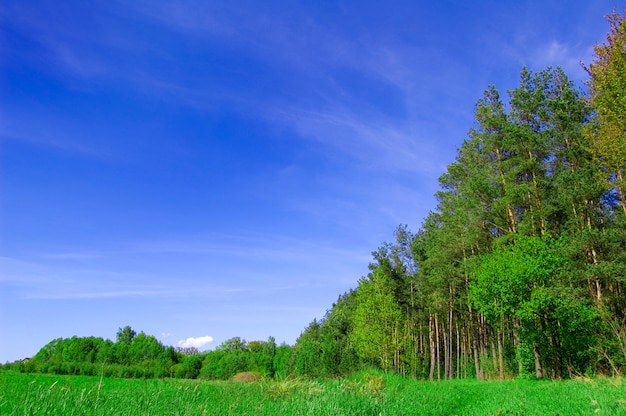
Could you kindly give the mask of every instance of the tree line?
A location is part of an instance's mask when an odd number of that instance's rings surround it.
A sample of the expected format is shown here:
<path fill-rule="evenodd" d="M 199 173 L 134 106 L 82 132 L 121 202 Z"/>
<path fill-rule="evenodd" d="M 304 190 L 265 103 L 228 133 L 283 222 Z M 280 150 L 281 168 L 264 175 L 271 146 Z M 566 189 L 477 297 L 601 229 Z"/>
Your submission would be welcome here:
<path fill-rule="evenodd" d="M 3 365 L 3 369 L 8 369 L 31 373 L 45 373 L 69 375 L 98 375 L 108 377 L 133 378 L 174 378 L 227 380 L 239 373 L 250 372 L 261 378 L 285 377 L 292 373 L 289 369 L 289 363 L 292 347 L 285 345 L 277 346 L 273 337 L 269 337 L 267 341 L 246 341 L 237 336 L 225 341 L 212 351 L 200 353 L 195 347 L 185 348 L 165 346 L 153 336 L 141 332 L 137 334 L 129 325 L 118 330 L 115 342 L 97 337 L 76 337 L 55 339 L 47 344 L 32 358 Z"/>

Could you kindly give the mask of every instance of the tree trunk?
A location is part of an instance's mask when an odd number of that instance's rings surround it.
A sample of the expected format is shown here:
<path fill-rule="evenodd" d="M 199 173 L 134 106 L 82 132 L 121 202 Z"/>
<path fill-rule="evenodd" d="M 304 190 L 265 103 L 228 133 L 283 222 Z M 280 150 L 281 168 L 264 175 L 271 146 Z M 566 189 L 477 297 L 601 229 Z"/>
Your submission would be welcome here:
<path fill-rule="evenodd" d="M 545 236 L 546 230 L 546 226 L 542 211 L 542 204 L 540 195 L 539 190 L 539 184 L 538 184 L 536 172 L 533 170 L 531 174 L 532 178 L 532 181 L 534 189 L 534 193 L 535 205 L 538 212 L 539 217 L 540 229 L 540 235 L 541 237 Z M 534 155 L 529 151 L 529 157 L 534 160 Z"/>
<path fill-rule="evenodd" d="M 457 321 L 456 326 L 456 341 L 457 339 L 456 346 L 456 377 L 460 379 L 461 370 L 460 372 L 461 354 L 461 339 L 459 325 Z"/>
<path fill-rule="evenodd" d="M 498 356 L 496 348 L 496 341 L 492 335 L 490 342 L 491 341 L 492 356 L 494 372 L 494 379 L 495 377 L 495 372 L 497 371 L 498 367 Z"/>
<path fill-rule="evenodd" d="M 517 231 L 517 222 L 511 205 L 508 202 L 506 205 L 506 212 L 509 228 L 509 232 L 515 234 Z M 506 194 L 507 183 L 504 172 L 501 166 L 502 156 L 501 149 L 497 148 L 496 147 L 495 151 L 498 163 L 498 173 L 500 174 L 500 178 L 503 186 L 503 190 Z"/>
<path fill-rule="evenodd" d="M 481 353 L 484 357 L 488 356 L 488 337 L 487 332 L 486 319 L 484 315 L 480 314 L 479 313 L 479 318 L 480 326 L 479 324 L 480 334 L 480 339 Z"/>
<path fill-rule="evenodd" d="M 499 368 L 500 380 L 504 380 L 504 363 L 503 348 L 504 350 L 503 343 L 503 337 L 504 337 L 502 329 L 500 328 L 497 335 L 498 339 L 498 346 L 499 364 Z"/>
<path fill-rule="evenodd" d="M 461 331 L 461 349 L 462 363 L 461 362 L 462 369 L 462 374 L 463 374 L 462 378 L 467 378 L 467 357 L 468 345 L 467 328 L 462 326 Z M 459 373 L 459 377 L 461 378 L 461 373 Z"/>
<path fill-rule="evenodd" d="M 479 358 L 477 338 L 475 332 L 473 318 L 473 313 L 472 308 L 473 307 L 469 306 L 470 335 L 473 353 L 476 375 L 477 379 L 483 379 L 483 375 L 481 370 Z"/>
<path fill-rule="evenodd" d="M 542 379 L 543 377 L 543 368 L 542 366 L 540 353 L 538 347 L 536 343 L 533 344 L 533 349 L 535 360 L 536 378 L 538 379 Z"/>
<path fill-rule="evenodd" d="M 429 330 L 430 352 L 430 364 L 429 379 L 432 381 L 434 378 L 435 362 L 436 357 L 435 352 L 434 332 L 433 323 L 433 318 L 432 313 L 429 317 Z"/>
<path fill-rule="evenodd" d="M 514 327 L 513 332 L 513 336 L 514 348 L 517 353 L 519 351 L 520 345 L 519 334 L 518 330 L 521 326 L 520 322 L 516 319 L 515 318 L 513 323 Z M 517 364 L 518 362 L 518 375 L 521 375 L 523 371 L 523 365 L 522 361 L 521 361 L 518 356 Z"/>
<path fill-rule="evenodd" d="M 450 353 L 447 333 L 444 326 L 446 322 L 442 322 L 442 332 L 444 351 L 444 379 L 447 379 L 448 377 L 450 367 L 449 356 Z"/>
<path fill-rule="evenodd" d="M 552 346 L 555 354 L 554 361 L 554 376 L 557 380 L 562 378 L 562 359 L 561 352 L 562 348 L 559 336 L 556 330 L 557 329 L 553 329 L 551 339 Z M 560 326 L 559 322 L 555 323 Z"/>
<path fill-rule="evenodd" d="M 449 317 L 448 324 L 449 328 L 448 340 L 449 344 L 448 349 L 448 368 L 449 370 L 447 376 L 448 379 L 452 379 L 454 376 L 454 372 L 453 349 L 453 321 L 452 298 L 452 289 L 451 291 L 451 297 L 449 307 Z"/>
<path fill-rule="evenodd" d="M 441 381 L 440 362 L 440 346 L 439 329 L 438 318 L 437 314 L 435 314 L 434 319 L 435 326 L 436 344 L 436 357 L 437 375 L 437 379 Z"/>

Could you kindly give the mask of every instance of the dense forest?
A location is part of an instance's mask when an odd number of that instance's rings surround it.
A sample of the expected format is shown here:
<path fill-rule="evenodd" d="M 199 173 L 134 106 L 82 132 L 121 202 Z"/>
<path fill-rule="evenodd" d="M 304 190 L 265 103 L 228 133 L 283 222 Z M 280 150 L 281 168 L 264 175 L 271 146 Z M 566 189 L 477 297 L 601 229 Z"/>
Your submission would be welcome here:
<path fill-rule="evenodd" d="M 594 62 L 585 68 L 589 76 L 586 93 L 578 90 L 561 68 L 549 68 L 536 72 L 522 68 L 519 85 L 504 97 L 491 85 L 475 105 L 475 123 L 439 182 L 438 204 L 415 234 L 403 225 L 395 230 L 395 240 L 374 251 L 369 275 L 359 280 L 357 288 L 340 296 L 321 320 L 314 320 L 302 333 L 294 346 L 276 346 L 274 340 L 248 342 L 234 337 L 208 353 L 176 350 L 143 333 L 137 334 L 128 327 L 119 330 L 117 342 L 95 338 L 55 339 L 30 360 L 13 364 L 24 371 L 101 374 L 129 377 L 174 377 L 226 379 L 241 371 L 252 371 L 266 377 L 307 376 L 341 376 L 368 366 L 425 379 L 463 378 L 500 379 L 515 377 L 560 378 L 579 375 L 622 374 L 626 368 L 626 19 L 615 12 L 607 17 L 611 27 L 604 44 L 596 46 Z"/>

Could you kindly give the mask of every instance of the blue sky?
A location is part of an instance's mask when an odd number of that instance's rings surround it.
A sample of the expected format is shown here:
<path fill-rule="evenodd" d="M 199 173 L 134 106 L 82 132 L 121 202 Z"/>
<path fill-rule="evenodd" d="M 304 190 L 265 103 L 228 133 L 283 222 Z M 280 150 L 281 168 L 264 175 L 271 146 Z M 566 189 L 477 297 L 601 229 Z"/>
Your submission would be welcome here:
<path fill-rule="evenodd" d="M 438 180 L 473 124 L 473 106 L 490 83 L 503 93 L 515 87 L 524 64 L 534 71 L 559 65 L 581 86 L 586 77 L 579 61 L 591 62 L 593 44 L 603 42 L 609 27 L 602 16 L 623 5 L 615 1 L 527 1 L 423 2 L 321 1 L 317 2 L 156 0 L 118 1 L 7 1 L 0 9 L 0 363 L 33 355 L 54 337 L 95 336 L 114 339 L 118 328 L 127 325 L 158 337 L 165 345 L 197 345 L 207 350 L 234 336 L 293 344 L 303 329 L 367 273 L 371 255 L 403 223 L 416 232 L 426 214 L 434 208 Z"/>

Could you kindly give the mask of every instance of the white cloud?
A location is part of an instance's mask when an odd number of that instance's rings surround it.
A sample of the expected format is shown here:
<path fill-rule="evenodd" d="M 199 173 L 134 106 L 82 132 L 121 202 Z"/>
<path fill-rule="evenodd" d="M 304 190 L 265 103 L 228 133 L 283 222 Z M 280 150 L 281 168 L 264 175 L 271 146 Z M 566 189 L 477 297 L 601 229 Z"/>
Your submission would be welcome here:
<path fill-rule="evenodd" d="M 164 332 L 162 333 L 161 334 L 162 338 L 167 338 L 173 335 L 173 334 L 168 332 Z"/>
<path fill-rule="evenodd" d="M 213 342 L 213 337 L 209 336 L 203 336 L 198 338 L 190 337 L 185 340 L 179 340 L 177 346 L 183 348 L 188 348 L 193 347 L 199 349 Z"/>
<path fill-rule="evenodd" d="M 567 44 L 553 39 L 552 41 L 536 47 L 531 55 L 531 61 L 536 70 L 541 70 L 549 66 L 555 67 L 560 66 L 567 74 L 572 74 L 578 77 L 583 75 L 584 71 L 580 63 L 580 59 L 588 55 L 587 51 L 588 47 L 582 48 L 574 48 Z"/>

